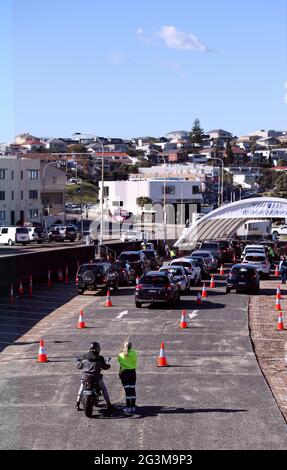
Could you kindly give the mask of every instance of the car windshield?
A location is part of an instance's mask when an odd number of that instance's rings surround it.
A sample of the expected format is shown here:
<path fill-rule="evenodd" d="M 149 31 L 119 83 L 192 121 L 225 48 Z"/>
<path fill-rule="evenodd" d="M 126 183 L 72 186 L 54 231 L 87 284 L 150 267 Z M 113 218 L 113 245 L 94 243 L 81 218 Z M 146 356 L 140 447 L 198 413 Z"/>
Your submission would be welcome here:
<path fill-rule="evenodd" d="M 233 268 L 232 270 L 232 274 L 235 275 L 242 275 L 249 276 L 257 274 L 255 270 L 251 268 L 246 268 L 242 267 L 240 268 Z"/>
<path fill-rule="evenodd" d="M 140 257 L 139 254 L 135 253 L 123 253 L 119 256 L 119 260 L 121 261 L 126 260 L 131 262 L 135 261 L 139 261 Z"/>
<path fill-rule="evenodd" d="M 92 271 L 97 274 L 102 274 L 103 272 L 103 266 L 99 265 L 84 265 L 86 266 L 81 266 L 79 270 L 79 274 L 83 274 L 83 273 L 88 271 Z"/>
<path fill-rule="evenodd" d="M 27 228 L 16 228 L 16 233 L 21 234 L 27 234 L 28 232 Z"/>
<path fill-rule="evenodd" d="M 177 262 L 177 265 L 182 266 L 187 268 L 191 268 L 192 267 L 192 263 L 190 262 L 180 261 L 182 262 Z"/>
<path fill-rule="evenodd" d="M 202 249 L 209 249 L 218 250 L 219 248 L 217 244 L 207 243 L 203 243 L 201 246 Z"/>
<path fill-rule="evenodd" d="M 247 260 L 245 261 L 256 262 L 262 263 L 266 262 L 265 256 L 255 255 L 247 255 L 245 259 Z"/>
<path fill-rule="evenodd" d="M 192 255 L 192 257 L 209 258 L 210 257 L 210 253 L 206 253 L 202 252 L 201 253 L 195 254 Z"/>
<path fill-rule="evenodd" d="M 155 258 L 155 253 L 152 251 L 145 250 L 145 254 L 148 259 Z"/>
<path fill-rule="evenodd" d="M 169 280 L 167 276 L 148 275 L 146 275 L 142 277 L 140 281 L 143 284 L 148 284 L 157 285 L 161 286 L 169 283 Z"/>

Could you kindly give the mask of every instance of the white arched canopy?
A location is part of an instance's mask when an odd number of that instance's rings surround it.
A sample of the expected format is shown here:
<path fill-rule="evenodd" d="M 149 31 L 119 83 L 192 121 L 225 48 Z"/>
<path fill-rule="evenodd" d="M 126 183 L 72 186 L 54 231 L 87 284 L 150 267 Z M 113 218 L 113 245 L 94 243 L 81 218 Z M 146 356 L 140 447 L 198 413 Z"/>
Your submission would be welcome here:
<path fill-rule="evenodd" d="M 255 219 L 261 220 L 272 219 L 287 219 L 287 199 L 264 197 L 243 200 L 223 206 L 210 213 L 198 220 L 187 229 L 184 230 L 181 236 L 175 244 L 175 247 L 186 249 L 193 248 L 199 240 L 208 240 L 224 238 L 233 236 L 236 231 L 247 221 Z"/>

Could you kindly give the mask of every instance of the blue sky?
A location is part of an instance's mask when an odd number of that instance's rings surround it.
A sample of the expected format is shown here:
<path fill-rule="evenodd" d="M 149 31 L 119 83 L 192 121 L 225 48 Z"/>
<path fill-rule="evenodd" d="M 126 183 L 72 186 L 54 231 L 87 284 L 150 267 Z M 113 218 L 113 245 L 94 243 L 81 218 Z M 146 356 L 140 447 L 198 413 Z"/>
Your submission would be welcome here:
<path fill-rule="evenodd" d="M 143 135 L 161 136 L 172 130 L 189 130 L 197 116 L 206 131 L 220 127 L 239 135 L 261 128 L 287 129 L 287 99 L 285 100 L 287 77 L 287 0 L 239 0 L 231 1 L 223 0 L 143 0 L 136 2 L 132 0 L 13 0 L 0 0 L 0 55 L 2 64 L 0 78 L 0 142 L 12 140 L 16 133 L 27 132 L 40 136 L 69 136 L 75 131 L 127 138 Z"/>

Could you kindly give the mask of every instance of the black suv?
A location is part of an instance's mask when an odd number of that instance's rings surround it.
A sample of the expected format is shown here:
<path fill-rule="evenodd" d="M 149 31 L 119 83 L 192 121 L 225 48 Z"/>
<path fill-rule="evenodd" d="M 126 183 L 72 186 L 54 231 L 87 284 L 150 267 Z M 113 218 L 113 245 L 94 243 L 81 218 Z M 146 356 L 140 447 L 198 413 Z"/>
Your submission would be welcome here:
<path fill-rule="evenodd" d="M 260 289 L 260 276 L 255 266 L 250 264 L 251 265 L 245 264 L 237 264 L 232 267 L 230 272 L 227 277 L 226 288 L 227 295 L 233 288 L 236 292 L 243 291 L 251 291 L 255 293 L 258 293 Z"/>
<path fill-rule="evenodd" d="M 180 288 L 178 284 L 173 275 L 167 272 L 163 271 L 151 271 L 146 273 L 140 278 L 135 291 L 135 304 L 137 308 L 141 307 L 143 303 L 150 303 L 165 302 L 172 306 L 174 306 L 176 302 L 180 300 Z"/>
<path fill-rule="evenodd" d="M 51 227 L 49 231 L 48 236 L 49 241 L 59 241 L 64 242 L 62 241 L 68 240 L 71 242 L 75 241 L 78 235 L 78 232 L 75 226 L 71 225 L 67 225 L 69 226 L 55 226 Z"/>
<path fill-rule="evenodd" d="M 136 276 L 141 275 L 145 272 L 150 270 L 151 266 L 150 260 L 147 257 L 144 250 L 140 250 L 138 251 L 126 251 L 121 253 L 117 261 L 122 262 L 124 261 L 129 263 L 131 267 L 135 272 Z"/>
<path fill-rule="evenodd" d="M 135 271 L 133 270 L 128 262 L 122 262 L 116 261 L 111 263 L 114 269 L 118 274 L 119 278 L 119 285 L 123 286 L 131 284 L 135 281 L 136 277 L 135 275 Z"/>
<path fill-rule="evenodd" d="M 118 289 L 118 275 L 110 263 L 106 262 L 99 262 L 95 263 L 83 264 L 80 266 L 76 275 L 76 286 L 78 290 L 78 294 L 82 294 L 86 290 L 102 290 L 106 293 L 111 287 L 115 293 Z"/>

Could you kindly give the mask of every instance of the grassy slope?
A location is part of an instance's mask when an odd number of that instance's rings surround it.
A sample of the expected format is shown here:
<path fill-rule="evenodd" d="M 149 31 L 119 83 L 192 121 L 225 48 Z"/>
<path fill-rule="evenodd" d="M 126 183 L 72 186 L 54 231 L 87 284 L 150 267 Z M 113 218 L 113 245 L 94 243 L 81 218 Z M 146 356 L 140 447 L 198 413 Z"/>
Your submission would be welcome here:
<path fill-rule="evenodd" d="M 86 204 L 90 203 L 93 204 L 97 203 L 98 195 L 98 191 L 96 187 L 89 183 L 84 183 L 80 184 L 65 185 L 66 197 L 66 202 L 69 202 L 77 204 L 83 203 Z M 81 188 L 81 192 L 79 194 L 77 191 L 78 188 Z"/>

